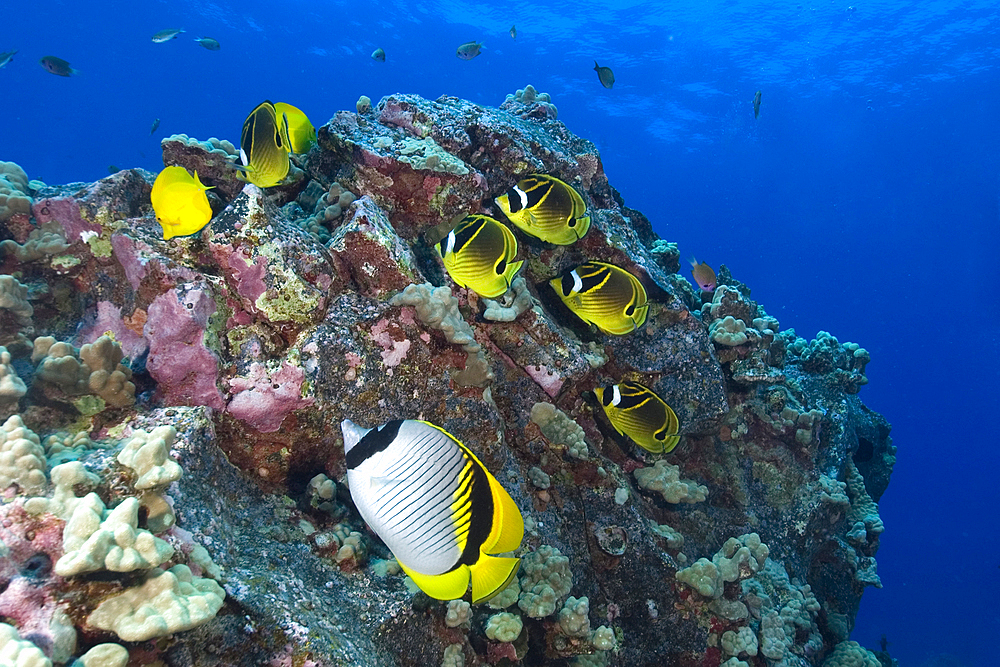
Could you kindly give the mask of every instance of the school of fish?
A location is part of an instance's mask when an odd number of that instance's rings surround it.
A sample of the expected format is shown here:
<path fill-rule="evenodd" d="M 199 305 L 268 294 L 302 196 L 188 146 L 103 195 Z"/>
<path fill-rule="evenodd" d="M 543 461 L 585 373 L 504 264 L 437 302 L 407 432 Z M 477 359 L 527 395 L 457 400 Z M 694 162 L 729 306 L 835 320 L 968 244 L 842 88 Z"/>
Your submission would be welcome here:
<path fill-rule="evenodd" d="M 524 533 L 523 516 L 510 495 L 467 446 L 442 428 L 429 422 L 398 419 L 368 430 L 346 419 L 342 424 L 349 488 L 359 513 L 395 555 L 402 569 L 431 597 L 447 600 L 463 597 L 471 585 L 473 603 L 485 602 L 503 589 L 517 574 L 519 558 L 498 555 L 518 550 Z M 515 232 L 499 218 L 473 212 L 459 218 L 434 246 L 446 272 L 458 286 L 490 299 L 504 297 L 523 265 Z M 548 286 L 573 316 L 605 335 L 626 336 L 644 327 L 651 305 L 641 279 L 627 269 L 607 262 L 584 261 L 549 281 Z M 538 243 L 568 247 L 586 236 L 592 223 L 582 194 L 553 174 L 527 174 L 493 200 L 502 218 Z M 290 155 L 308 152 L 316 141 L 316 130 L 304 111 L 288 103 L 263 101 L 249 113 L 242 127 L 238 162 L 230 163 L 239 178 L 264 189 L 282 183 L 290 170 Z M 625 380 L 592 390 L 613 431 L 651 453 L 670 453 L 680 441 L 680 424 L 672 408 L 654 390 L 634 380 Z M 212 207 L 206 192 L 211 188 L 181 166 L 167 166 L 157 175 L 149 199 L 165 240 L 199 234 L 212 220 Z M 718 280 L 710 266 L 691 258 L 692 275 L 698 288 L 710 294 Z M 47 55 L 39 61 L 47 71 L 65 78 L 79 73 L 65 59 Z M 482 53 L 482 41 L 459 45 L 456 56 L 469 61 Z M 616 79 L 611 69 L 594 64 L 601 85 L 611 90 Z M 152 35 L 153 43 L 167 43 L 186 31 L 171 28 Z M 220 50 L 219 41 L 199 36 L 195 41 L 208 50 Z M 17 51 L 0 53 L 0 68 L 10 63 Z M 381 47 L 370 56 L 380 63 L 387 59 Z M 759 115 L 760 91 L 753 100 L 754 115 Z M 161 119 L 154 120 L 150 133 L 157 131 Z M 518 30 L 513 25 L 508 33 L 516 40 Z"/>

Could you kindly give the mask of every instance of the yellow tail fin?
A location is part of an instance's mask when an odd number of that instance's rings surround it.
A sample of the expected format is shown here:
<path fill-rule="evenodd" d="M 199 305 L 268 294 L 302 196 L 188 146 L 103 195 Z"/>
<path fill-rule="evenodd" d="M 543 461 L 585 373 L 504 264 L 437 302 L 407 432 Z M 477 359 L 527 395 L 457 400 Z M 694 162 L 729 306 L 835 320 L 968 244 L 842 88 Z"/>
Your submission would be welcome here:
<path fill-rule="evenodd" d="M 430 597 L 441 600 L 450 600 L 462 598 L 468 589 L 470 577 L 470 570 L 468 566 L 462 565 L 452 571 L 438 575 L 425 575 L 413 571 L 400 562 L 401 569 Z"/>
<path fill-rule="evenodd" d="M 481 549 L 486 553 L 495 554 L 513 551 L 519 548 L 523 537 L 524 529 L 523 519 L 519 509 L 507 492 L 492 475 L 488 473 L 494 508 L 493 524 L 489 535 Z"/>
<path fill-rule="evenodd" d="M 477 604 L 489 600 L 505 588 L 514 577 L 518 571 L 520 559 L 507 557 L 494 557 L 483 554 L 477 563 L 469 567 L 471 574 L 473 603 Z"/>

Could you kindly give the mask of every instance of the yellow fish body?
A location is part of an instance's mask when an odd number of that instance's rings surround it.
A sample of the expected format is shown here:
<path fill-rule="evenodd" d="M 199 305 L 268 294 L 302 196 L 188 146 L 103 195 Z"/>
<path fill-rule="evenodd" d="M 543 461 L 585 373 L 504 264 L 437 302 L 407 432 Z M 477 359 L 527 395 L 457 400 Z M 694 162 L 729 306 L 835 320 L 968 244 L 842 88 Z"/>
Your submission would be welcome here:
<path fill-rule="evenodd" d="M 279 117 L 276 113 L 274 105 L 267 100 L 256 107 L 244 122 L 241 136 L 240 153 L 242 178 L 262 188 L 274 186 L 282 181 L 289 171 L 289 152 L 290 144 L 287 117 L 283 114 Z"/>
<path fill-rule="evenodd" d="M 316 130 L 304 112 L 288 103 L 274 103 L 275 115 L 280 119 L 283 113 L 287 121 L 289 145 L 291 153 L 302 154 L 307 153 L 316 140 Z"/>
<path fill-rule="evenodd" d="M 507 226 L 490 217 L 482 215 L 469 215 L 462 219 L 454 229 L 435 246 L 449 274 L 458 285 L 471 289 L 483 297 L 494 298 L 502 295 L 509 289 L 511 281 L 524 262 L 514 260 L 518 250 L 516 238 Z"/>
<path fill-rule="evenodd" d="M 624 335 L 633 331 L 645 322 L 649 306 L 645 289 L 637 278 L 629 272 L 614 265 L 590 260 L 552 280 L 550 284 L 567 307 L 583 320 L 593 324 L 606 333 L 616 335 Z"/>
<path fill-rule="evenodd" d="M 676 415 L 670 406 L 649 388 L 637 382 L 628 381 L 602 388 L 596 388 L 595 392 L 609 420 L 617 432 L 628 437 L 645 449 L 654 453 L 667 453 L 673 450 L 679 440 L 679 423 Z"/>
<path fill-rule="evenodd" d="M 375 429 L 364 429 L 345 419 L 341 425 L 344 438 L 348 485 L 359 513 L 391 550 L 402 568 L 424 592 L 435 599 L 448 600 L 463 597 L 471 582 L 473 603 L 488 600 L 504 588 L 518 572 L 519 558 L 492 556 L 519 548 L 525 530 L 521 513 L 507 492 L 464 444 L 436 425 L 418 420 L 395 420 Z"/>
<path fill-rule="evenodd" d="M 212 210 L 205 192 L 210 188 L 201 183 L 196 170 L 193 178 L 184 167 L 170 166 L 163 169 L 155 180 L 150 197 L 157 221 L 162 227 L 164 240 L 177 236 L 186 236 L 196 233 L 206 226 L 212 217 Z"/>
<path fill-rule="evenodd" d="M 548 175 L 534 174 L 524 178 L 502 195 L 494 199 L 510 221 L 527 234 L 557 245 L 570 245 L 585 235 L 589 229 L 591 219 L 586 214 L 586 205 L 581 196 L 575 189 L 557 178 Z"/>

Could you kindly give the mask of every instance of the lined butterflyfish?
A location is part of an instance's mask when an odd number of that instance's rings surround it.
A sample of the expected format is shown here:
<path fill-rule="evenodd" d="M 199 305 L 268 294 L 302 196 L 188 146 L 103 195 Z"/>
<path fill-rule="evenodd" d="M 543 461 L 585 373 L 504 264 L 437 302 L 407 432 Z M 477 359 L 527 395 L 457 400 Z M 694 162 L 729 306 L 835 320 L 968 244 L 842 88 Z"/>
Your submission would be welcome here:
<path fill-rule="evenodd" d="M 167 166 L 159 173 L 152 188 L 150 198 L 157 222 L 162 226 L 164 240 L 170 239 L 175 236 L 186 236 L 196 233 L 206 226 L 212 217 L 212 210 L 206 194 L 208 187 L 202 184 L 196 170 L 193 177 L 183 166 Z"/>
<path fill-rule="evenodd" d="M 550 281 L 551 285 L 566 306 L 584 321 L 593 324 L 606 333 L 616 335 L 624 335 L 633 331 L 645 322 L 649 306 L 645 289 L 637 278 L 627 271 L 612 264 L 590 261 L 565 272 L 561 276 Z"/>
<path fill-rule="evenodd" d="M 435 246 L 449 274 L 458 285 L 471 289 L 483 297 L 494 298 L 502 295 L 507 291 L 514 276 L 521 267 L 524 261 L 514 261 L 518 248 L 516 238 L 507 226 L 490 217 L 478 214 L 465 216 L 453 230 Z"/>
<path fill-rule="evenodd" d="M 423 591 L 435 599 L 448 600 L 463 597 L 471 582 L 473 603 L 486 601 L 502 590 L 516 575 L 520 558 L 492 556 L 519 548 L 524 529 L 521 513 L 508 493 L 464 444 L 433 423 L 413 420 L 395 420 L 374 429 L 364 429 L 346 419 L 341 424 L 344 437 L 348 483 L 352 498 L 362 517 L 386 544 L 404 570 Z"/>
<path fill-rule="evenodd" d="M 612 425 L 619 434 L 626 436 L 648 451 L 656 453 L 667 453 L 673 450 L 679 440 L 679 423 L 676 415 L 670 406 L 666 403 L 651 389 L 637 382 L 626 381 L 621 383 L 595 389 L 595 393 Z"/>
<path fill-rule="evenodd" d="M 273 104 L 276 116 L 280 119 L 283 113 L 287 122 L 289 145 L 290 152 L 297 154 L 307 153 L 316 141 L 316 131 L 306 114 L 296 107 L 290 104 L 280 102 Z"/>
<path fill-rule="evenodd" d="M 271 101 L 264 101 L 252 111 L 243 124 L 240 147 L 240 158 L 242 165 L 233 165 L 241 170 L 240 178 L 261 187 L 270 187 L 282 182 L 289 170 L 289 156 L 290 144 L 287 118 L 283 113 L 279 118 Z"/>
<path fill-rule="evenodd" d="M 527 234 L 557 245 L 569 245 L 583 237 L 589 229 L 591 219 L 586 214 L 586 205 L 581 196 L 573 187 L 550 175 L 534 174 L 524 178 L 495 200 L 509 220 Z"/>

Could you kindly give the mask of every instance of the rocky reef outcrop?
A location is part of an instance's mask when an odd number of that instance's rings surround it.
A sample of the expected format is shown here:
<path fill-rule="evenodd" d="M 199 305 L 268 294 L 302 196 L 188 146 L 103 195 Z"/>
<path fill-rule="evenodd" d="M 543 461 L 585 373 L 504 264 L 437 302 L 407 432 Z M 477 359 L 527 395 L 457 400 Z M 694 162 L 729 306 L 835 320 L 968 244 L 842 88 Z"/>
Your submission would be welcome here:
<path fill-rule="evenodd" d="M 844 650 L 864 588 L 880 585 L 874 560 L 883 526 L 876 508 L 895 461 L 887 422 L 858 399 L 869 354 L 824 332 L 810 342 L 781 327 L 725 269 L 714 294 L 702 295 L 679 275 L 678 252 L 610 186 L 595 145 L 572 134 L 542 102 L 520 96 L 497 110 L 457 99 L 394 95 L 361 112 L 339 112 L 318 131 L 318 143 L 277 188 L 240 187 L 225 166 L 228 142 L 172 138 L 164 141 L 164 162 L 196 170 L 213 190 L 214 219 L 197 235 L 164 241 L 148 201 L 154 174 L 127 169 L 95 183 L 22 187 L 30 205 L 10 209 L 0 244 L 0 446 L 0 486 L 4 488 L 0 615 L 10 621 L 9 642 L 31 641 L 55 663 L 94 651 L 173 665 L 284 664 L 338 665 L 527 664 L 817 665 Z M 440 603 L 411 588 L 386 548 L 354 511 L 347 488 L 340 422 L 347 418 L 368 428 L 399 417 L 432 421 L 464 441 L 508 490 L 526 519 L 520 576 L 490 604 Z M 592 219 L 589 234 L 571 246 L 557 247 L 520 235 L 523 269 L 506 298 L 490 301 L 452 284 L 431 247 L 458 215 L 494 213 L 492 200 L 530 172 L 553 174 L 581 192 Z M 628 336 L 608 336 L 581 323 L 548 288 L 548 280 L 586 259 L 615 263 L 641 277 L 652 303 L 646 323 Z M 625 378 L 652 387 L 677 413 L 683 438 L 671 454 L 652 455 L 615 433 L 591 390 Z"/>

